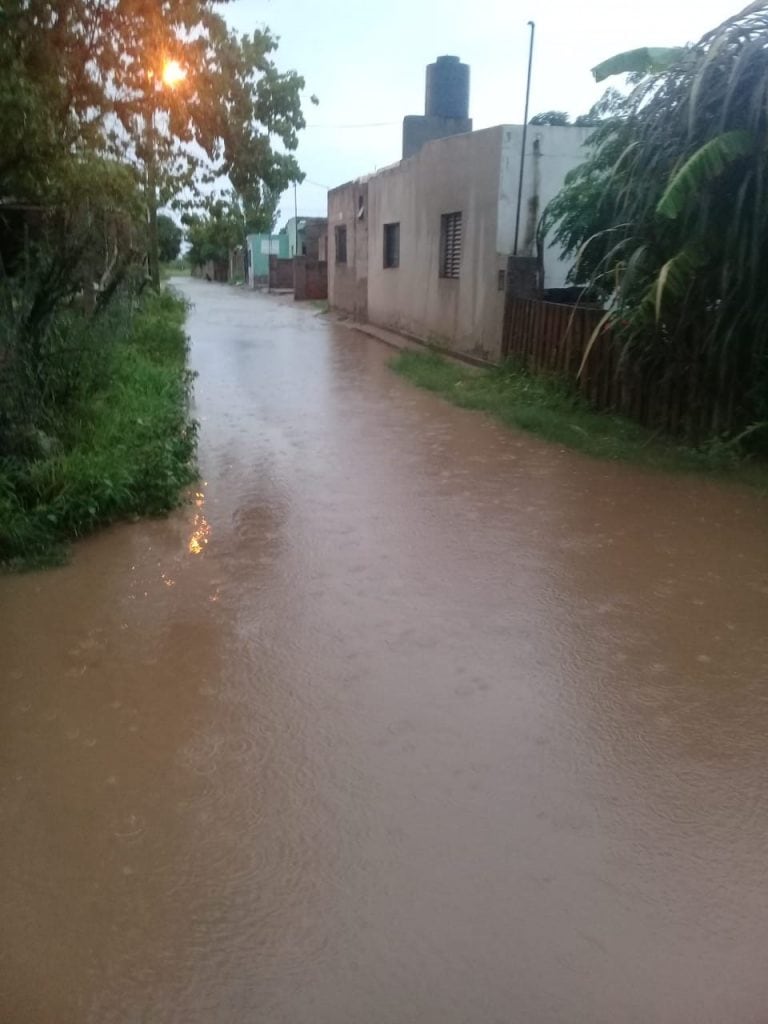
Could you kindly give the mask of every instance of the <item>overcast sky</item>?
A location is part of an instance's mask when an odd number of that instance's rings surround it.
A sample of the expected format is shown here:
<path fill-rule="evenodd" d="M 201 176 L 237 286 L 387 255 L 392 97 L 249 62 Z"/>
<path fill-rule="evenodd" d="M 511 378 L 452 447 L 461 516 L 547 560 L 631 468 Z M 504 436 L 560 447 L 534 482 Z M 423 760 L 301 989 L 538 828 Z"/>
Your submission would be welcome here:
<path fill-rule="evenodd" d="M 295 69 L 305 77 L 307 86 L 306 118 L 309 126 L 302 134 L 297 158 L 308 179 L 298 189 L 299 215 L 323 215 L 326 211 L 326 189 L 398 160 L 401 154 L 401 124 L 404 114 L 423 114 L 425 66 L 441 54 L 454 54 L 470 65 L 470 112 L 475 128 L 522 121 L 530 19 L 537 23 L 530 115 L 549 109 L 568 110 L 573 116 L 586 111 L 604 90 L 593 82 L 589 68 L 613 54 L 639 46 L 678 45 L 696 39 L 747 4 L 738 0 L 649 0 L 629 4 L 614 0 L 386 0 L 376 3 L 341 0 L 235 0 L 224 9 L 233 28 L 246 33 L 266 25 L 281 38 L 275 60 L 281 70 Z M 294 213 L 292 191 L 281 199 L 279 227 Z M 321 100 L 318 108 L 307 103 L 312 92 Z"/>

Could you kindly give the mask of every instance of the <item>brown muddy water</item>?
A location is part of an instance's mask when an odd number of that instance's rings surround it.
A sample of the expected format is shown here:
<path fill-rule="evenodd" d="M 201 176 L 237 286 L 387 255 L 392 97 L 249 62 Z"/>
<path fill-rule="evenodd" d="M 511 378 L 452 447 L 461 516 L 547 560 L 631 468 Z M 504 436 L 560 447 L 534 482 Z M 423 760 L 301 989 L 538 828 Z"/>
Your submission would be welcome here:
<path fill-rule="evenodd" d="M 78 545 L 68 568 L 0 580 L 3 623 L 0 698 L 0 1021 L 14 1024 L 765 1024 L 768 1007 L 768 503 L 745 490 L 594 461 L 512 432 L 409 386 L 387 369 L 387 348 L 289 303 L 202 283 L 182 283 L 196 305 L 190 317 L 203 475 L 195 503 L 166 520 L 119 526 Z"/>

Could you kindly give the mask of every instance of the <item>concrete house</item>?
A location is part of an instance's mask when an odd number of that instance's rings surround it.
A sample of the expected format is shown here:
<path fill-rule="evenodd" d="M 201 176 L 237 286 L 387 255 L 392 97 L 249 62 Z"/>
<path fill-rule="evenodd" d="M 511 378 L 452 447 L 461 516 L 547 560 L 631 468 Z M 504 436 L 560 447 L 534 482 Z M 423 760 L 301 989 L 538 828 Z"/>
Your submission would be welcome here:
<path fill-rule="evenodd" d="M 318 268 L 314 265 L 322 264 L 322 276 L 325 281 L 325 264 L 327 260 L 327 219 L 323 217 L 296 217 L 290 218 L 278 234 L 261 233 L 249 235 L 247 239 L 249 251 L 249 283 L 252 288 L 262 285 L 283 289 L 293 288 L 296 283 L 296 269 L 293 265 L 294 258 L 301 262 L 299 276 L 300 282 L 308 281 L 306 288 L 302 285 L 299 297 L 304 298 L 305 289 L 313 299 L 318 291 L 325 297 L 326 285 L 318 280 Z M 290 262 L 291 266 L 281 266 Z"/>
<path fill-rule="evenodd" d="M 287 237 L 287 257 L 303 256 L 324 262 L 327 254 L 321 250 L 321 242 L 326 236 L 327 219 L 323 217 L 295 217 L 288 220 L 284 229 Z"/>
<path fill-rule="evenodd" d="M 414 127 L 408 117 L 404 126 L 404 158 L 398 163 L 328 192 L 329 302 L 332 308 L 464 354 L 492 360 L 500 358 L 505 296 L 513 282 L 507 278 L 515 244 L 523 126 L 507 125 L 455 134 L 468 104 L 468 73 L 458 77 L 455 57 L 446 66 L 449 78 L 443 82 L 440 59 L 427 74 L 427 112 L 432 111 Z M 562 288 L 569 267 L 552 247 L 536 253 L 536 230 L 541 211 L 562 186 L 566 173 L 583 160 L 583 146 L 590 128 L 529 126 L 516 255 L 537 257 L 543 288 Z M 464 93 L 456 84 L 467 83 Z"/>
<path fill-rule="evenodd" d="M 249 255 L 248 273 L 249 285 L 253 288 L 260 284 L 267 284 L 269 275 L 269 256 L 273 255 L 283 258 L 288 258 L 288 236 L 284 230 L 278 234 L 260 233 L 248 235 L 246 240 L 248 245 Z"/>

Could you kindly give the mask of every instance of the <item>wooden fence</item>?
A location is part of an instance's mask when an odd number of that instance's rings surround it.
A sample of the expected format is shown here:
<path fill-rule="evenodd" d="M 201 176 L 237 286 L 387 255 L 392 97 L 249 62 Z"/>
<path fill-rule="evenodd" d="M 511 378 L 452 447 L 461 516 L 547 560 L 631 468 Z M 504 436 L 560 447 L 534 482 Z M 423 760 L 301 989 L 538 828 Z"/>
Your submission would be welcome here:
<path fill-rule="evenodd" d="M 579 371 L 589 341 L 604 316 L 604 310 L 587 307 L 576 307 L 537 300 L 508 297 L 506 301 L 501 356 L 518 360 L 532 372 L 555 374 L 575 381 L 580 392 L 592 406 L 600 410 L 617 412 L 649 427 L 671 434 L 685 434 L 694 439 L 740 428 L 739 409 L 732 386 L 723 380 L 707 393 L 698 376 L 682 366 L 663 374 L 644 375 L 636 371 L 631 377 L 620 364 L 618 348 L 608 327 L 601 328 L 580 375 Z"/>
<path fill-rule="evenodd" d="M 604 316 L 604 310 L 587 307 L 577 307 L 538 300 L 510 299 L 506 304 L 502 349 L 503 358 L 515 358 L 532 372 L 555 374 L 576 380 L 587 345 Z M 603 329 L 594 344 L 578 382 L 579 389 L 590 403 L 601 409 L 619 408 L 623 403 L 622 385 L 617 375 L 615 352 L 608 330 Z"/>

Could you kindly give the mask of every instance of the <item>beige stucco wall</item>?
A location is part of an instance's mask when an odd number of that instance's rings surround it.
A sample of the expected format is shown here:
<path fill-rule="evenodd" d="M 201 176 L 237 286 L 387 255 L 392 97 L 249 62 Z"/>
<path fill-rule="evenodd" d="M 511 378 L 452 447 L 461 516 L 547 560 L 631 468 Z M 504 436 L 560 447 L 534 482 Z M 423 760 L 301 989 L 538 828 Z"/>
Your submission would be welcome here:
<path fill-rule="evenodd" d="M 328 198 L 327 252 L 328 266 L 328 300 L 331 308 L 351 315 L 359 320 L 367 320 L 368 278 L 368 186 L 365 179 L 357 179 L 329 191 Z M 343 264 L 336 263 L 336 226 L 345 225 L 347 229 L 347 263 Z"/>
<path fill-rule="evenodd" d="M 373 323 L 389 327 L 443 346 L 487 358 L 496 358 L 500 352 L 503 294 L 498 287 L 498 271 L 506 267 L 506 257 L 496 252 L 503 129 L 499 127 L 427 143 L 418 154 L 371 177 L 368 183 L 368 319 Z M 462 212 L 462 241 L 461 270 L 459 279 L 439 278 L 439 261 L 441 214 Z M 383 224 L 400 223 L 400 267 L 383 268 Z"/>
<path fill-rule="evenodd" d="M 331 307 L 456 351 L 494 360 L 500 356 L 505 292 L 499 288 L 499 271 L 506 271 L 508 258 L 513 252 L 523 126 L 504 125 L 427 143 L 418 154 L 364 179 L 348 183 L 329 192 L 329 299 Z M 519 235 L 518 255 L 534 255 L 536 224 L 546 205 L 561 188 L 567 172 L 584 160 L 583 144 L 592 129 L 546 126 L 529 128 Z M 462 212 L 461 272 L 458 279 L 441 279 L 439 273 L 441 214 Z M 557 249 L 546 246 L 543 255 L 545 288 L 563 287 L 568 268 Z M 398 268 L 383 268 L 384 224 L 400 223 L 400 262 Z M 347 225 L 348 265 L 335 263 L 335 225 Z M 360 197 L 364 197 L 364 216 L 358 216 Z"/>

